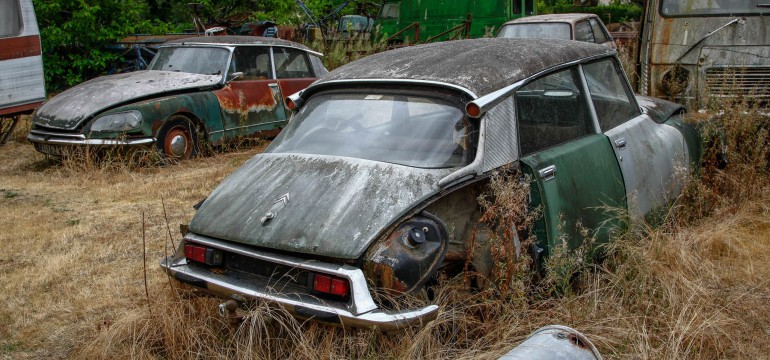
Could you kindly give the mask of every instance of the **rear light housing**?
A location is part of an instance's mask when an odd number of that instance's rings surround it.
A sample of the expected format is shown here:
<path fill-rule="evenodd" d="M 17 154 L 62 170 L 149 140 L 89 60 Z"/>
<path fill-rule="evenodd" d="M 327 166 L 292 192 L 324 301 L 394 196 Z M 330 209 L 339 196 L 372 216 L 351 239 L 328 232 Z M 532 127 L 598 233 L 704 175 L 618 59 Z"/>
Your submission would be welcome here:
<path fill-rule="evenodd" d="M 313 290 L 322 293 L 342 297 L 348 296 L 350 292 L 350 285 L 348 279 L 338 277 L 330 275 L 320 274 L 315 273 L 313 279 Z"/>
<path fill-rule="evenodd" d="M 188 243 L 184 245 L 184 253 L 188 261 L 193 261 L 212 266 L 217 266 L 222 265 L 223 254 L 221 250 L 215 249 L 200 245 Z"/>

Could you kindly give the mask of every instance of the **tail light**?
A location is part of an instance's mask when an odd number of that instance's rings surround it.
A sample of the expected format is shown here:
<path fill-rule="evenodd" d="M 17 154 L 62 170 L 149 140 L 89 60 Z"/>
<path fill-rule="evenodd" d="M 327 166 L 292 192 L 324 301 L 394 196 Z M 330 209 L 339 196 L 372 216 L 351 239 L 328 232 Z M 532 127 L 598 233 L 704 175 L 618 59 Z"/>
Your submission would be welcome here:
<path fill-rule="evenodd" d="M 207 247 L 199 245 L 185 244 L 184 249 L 185 257 L 190 260 L 213 266 L 217 266 L 222 264 L 222 251 L 217 249 Z"/>
<path fill-rule="evenodd" d="M 333 276 L 320 274 L 315 274 L 313 280 L 313 289 L 319 292 L 343 297 L 348 295 L 350 290 L 349 280 Z"/>

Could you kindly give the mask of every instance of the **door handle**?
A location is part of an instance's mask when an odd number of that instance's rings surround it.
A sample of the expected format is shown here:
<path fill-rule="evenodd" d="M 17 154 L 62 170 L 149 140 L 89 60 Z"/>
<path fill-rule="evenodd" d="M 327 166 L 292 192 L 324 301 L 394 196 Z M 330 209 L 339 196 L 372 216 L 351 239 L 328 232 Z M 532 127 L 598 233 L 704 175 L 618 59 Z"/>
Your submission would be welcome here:
<path fill-rule="evenodd" d="M 619 138 L 614 141 L 615 147 L 619 149 L 624 149 L 626 146 L 626 142 L 625 138 Z"/>
<path fill-rule="evenodd" d="M 268 86 L 271 87 L 277 87 L 279 86 L 278 83 L 269 83 Z"/>
<path fill-rule="evenodd" d="M 556 173 L 557 169 L 555 165 L 550 165 L 538 171 L 540 177 L 544 179 L 544 181 L 548 181 L 554 178 L 555 178 Z"/>

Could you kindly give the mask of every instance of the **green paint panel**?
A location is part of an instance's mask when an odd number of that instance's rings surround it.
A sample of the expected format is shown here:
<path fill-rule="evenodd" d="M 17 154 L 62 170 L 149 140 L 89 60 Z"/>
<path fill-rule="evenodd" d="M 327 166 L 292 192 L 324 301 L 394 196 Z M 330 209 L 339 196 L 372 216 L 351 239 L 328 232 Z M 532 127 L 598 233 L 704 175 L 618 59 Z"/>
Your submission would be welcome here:
<path fill-rule="evenodd" d="M 547 252 L 560 242 L 563 236 L 567 238 L 571 249 L 579 246 L 584 237 L 580 232 L 578 221 L 585 228 L 595 231 L 597 243 L 603 243 L 609 240 L 612 229 L 621 227 L 625 222 L 622 215 L 627 207 L 622 175 L 608 138 L 602 134 L 594 134 L 532 154 L 521 159 L 523 172 L 532 175 L 532 207 L 543 205 L 543 218 L 535 230 L 540 246 L 545 248 Z M 538 171 L 551 165 L 555 165 L 557 169 L 556 176 L 548 181 L 538 176 Z"/>
<path fill-rule="evenodd" d="M 488 28 L 493 36 L 502 24 L 507 21 L 525 16 L 525 10 L 533 7 L 523 5 L 527 2 L 532 0 L 494 0 L 490 1 L 478 0 L 432 0 L 410 1 L 404 0 L 399 3 L 399 19 L 378 20 L 375 26 L 379 26 L 379 36 L 386 38 L 415 22 L 420 22 L 420 39 L 423 41 L 462 24 L 470 14 L 472 18 L 469 38 L 475 38 L 484 37 Z M 410 29 L 399 35 L 398 40 L 414 42 L 416 35 L 414 29 Z M 449 40 L 449 35 L 439 37 L 435 41 Z M 514 2 L 520 3 L 513 7 Z M 533 8 L 533 15 L 536 13 Z"/>
<path fill-rule="evenodd" d="M 104 114 L 115 113 L 130 110 L 136 110 L 140 111 L 144 119 L 161 119 L 153 123 L 148 121 L 142 121 L 142 128 L 137 131 L 131 133 L 146 136 L 155 136 L 154 131 L 160 128 L 166 119 L 175 114 L 183 114 L 195 120 L 199 120 L 205 127 L 207 132 L 217 131 L 217 139 L 207 139 L 214 142 L 221 136 L 222 122 L 220 108 L 217 98 L 210 92 L 193 93 L 168 96 L 131 104 L 116 108 Z M 106 132 L 102 133 L 91 133 L 91 138 L 114 138 L 122 136 L 119 132 Z"/>

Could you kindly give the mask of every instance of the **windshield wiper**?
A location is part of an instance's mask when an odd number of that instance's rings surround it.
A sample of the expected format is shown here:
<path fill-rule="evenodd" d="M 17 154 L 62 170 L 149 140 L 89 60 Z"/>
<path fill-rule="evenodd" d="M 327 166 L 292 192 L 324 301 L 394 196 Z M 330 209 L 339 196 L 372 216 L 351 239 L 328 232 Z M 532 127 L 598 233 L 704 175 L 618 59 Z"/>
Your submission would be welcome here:
<path fill-rule="evenodd" d="M 763 4 L 757 4 L 757 7 L 768 8 L 770 8 L 770 3 L 767 3 Z"/>
<path fill-rule="evenodd" d="M 680 56 L 675 62 L 677 62 L 677 63 L 686 55 L 691 51 L 699 44 L 712 35 L 717 32 L 728 26 L 732 25 L 739 22 L 741 20 L 738 18 L 736 18 L 712 31 L 708 33 L 699 40 L 689 47 L 687 51 Z"/>

